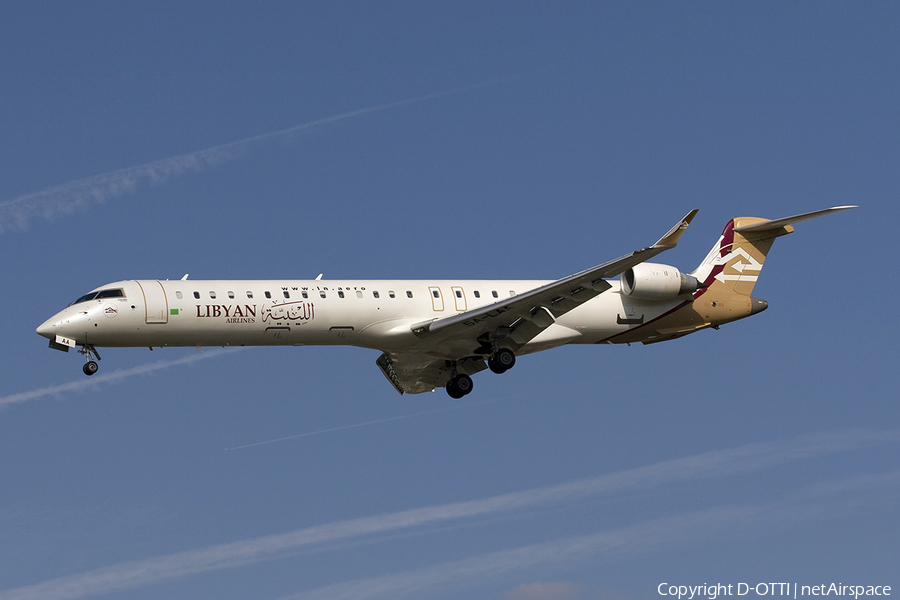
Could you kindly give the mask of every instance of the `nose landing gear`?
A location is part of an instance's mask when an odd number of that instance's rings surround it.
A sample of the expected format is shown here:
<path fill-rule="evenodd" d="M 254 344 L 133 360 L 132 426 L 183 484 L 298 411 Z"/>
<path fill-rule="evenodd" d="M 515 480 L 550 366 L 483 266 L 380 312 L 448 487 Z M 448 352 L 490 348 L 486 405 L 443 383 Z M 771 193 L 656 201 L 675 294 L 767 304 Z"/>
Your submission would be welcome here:
<path fill-rule="evenodd" d="M 97 360 L 101 360 L 101 358 L 95 347 L 89 344 L 85 344 L 77 351 L 85 356 L 87 361 L 83 368 L 84 375 L 90 376 L 94 374 L 98 371 L 99 367 L 98 363 L 93 360 L 95 356 Z"/>

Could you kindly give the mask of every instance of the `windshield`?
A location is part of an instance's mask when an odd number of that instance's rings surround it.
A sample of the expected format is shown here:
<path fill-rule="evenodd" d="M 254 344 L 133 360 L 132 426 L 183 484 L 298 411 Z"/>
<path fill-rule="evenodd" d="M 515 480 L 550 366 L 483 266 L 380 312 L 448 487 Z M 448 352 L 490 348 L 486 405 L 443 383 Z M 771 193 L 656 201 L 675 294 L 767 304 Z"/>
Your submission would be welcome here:
<path fill-rule="evenodd" d="M 69 305 L 69 306 L 89 301 L 94 299 L 117 298 L 124 298 L 124 290 L 120 289 L 108 289 L 91 292 L 80 297 Z"/>

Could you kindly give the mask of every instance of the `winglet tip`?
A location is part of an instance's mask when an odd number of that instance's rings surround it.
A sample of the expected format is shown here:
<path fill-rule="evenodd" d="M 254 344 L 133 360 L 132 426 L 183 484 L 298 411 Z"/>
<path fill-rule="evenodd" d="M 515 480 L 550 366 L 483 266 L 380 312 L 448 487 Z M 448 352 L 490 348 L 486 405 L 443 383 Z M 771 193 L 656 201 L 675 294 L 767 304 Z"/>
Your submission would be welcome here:
<path fill-rule="evenodd" d="M 654 247 L 664 247 L 669 248 L 673 247 L 677 244 L 678 240 L 700 209 L 692 209 L 685 217 L 654 244 Z"/>

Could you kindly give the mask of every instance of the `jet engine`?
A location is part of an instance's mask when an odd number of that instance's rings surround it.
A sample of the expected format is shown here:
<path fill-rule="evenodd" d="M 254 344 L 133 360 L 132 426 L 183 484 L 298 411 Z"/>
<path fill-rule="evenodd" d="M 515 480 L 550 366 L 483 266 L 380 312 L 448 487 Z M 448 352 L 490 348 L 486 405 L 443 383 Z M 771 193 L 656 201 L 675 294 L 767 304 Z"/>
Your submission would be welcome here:
<path fill-rule="evenodd" d="M 682 295 L 692 293 L 701 287 L 700 282 L 693 276 L 681 273 L 677 268 L 668 265 L 651 263 L 642 263 L 628 269 L 622 276 L 621 281 L 623 294 L 632 298 L 647 300 L 670 300 Z"/>

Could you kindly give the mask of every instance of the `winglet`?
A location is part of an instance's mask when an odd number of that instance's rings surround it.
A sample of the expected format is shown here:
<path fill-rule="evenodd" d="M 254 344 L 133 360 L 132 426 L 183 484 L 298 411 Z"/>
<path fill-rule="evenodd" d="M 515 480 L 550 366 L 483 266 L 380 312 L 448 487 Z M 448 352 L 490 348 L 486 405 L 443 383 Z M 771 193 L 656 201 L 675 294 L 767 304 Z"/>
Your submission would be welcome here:
<path fill-rule="evenodd" d="M 855 205 L 849 205 L 847 206 L 840 206 L 801 214 L 784 218 L 764 221 L 743 226 L 735 227 L 734 231 L 739 233 L 750 232 L 772 231 L 780 229 L 785 226 L 798 222 L 841 211 L 858 207 Z"/>
<path fill-rule="evenodd" d="M 699 209 L 693 209 L 676 225 L 670 230 L 651 247 L 656 248 L 671 248 L 676 246 L 678 240 L 698 212 Z"/>

